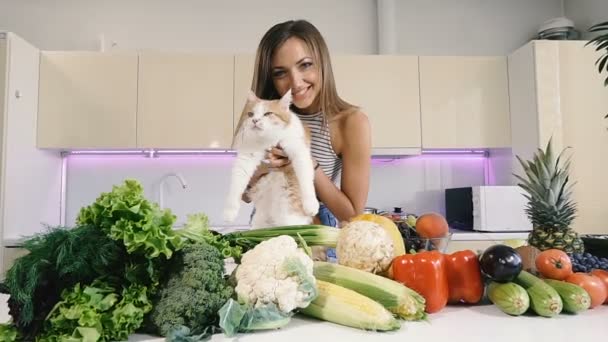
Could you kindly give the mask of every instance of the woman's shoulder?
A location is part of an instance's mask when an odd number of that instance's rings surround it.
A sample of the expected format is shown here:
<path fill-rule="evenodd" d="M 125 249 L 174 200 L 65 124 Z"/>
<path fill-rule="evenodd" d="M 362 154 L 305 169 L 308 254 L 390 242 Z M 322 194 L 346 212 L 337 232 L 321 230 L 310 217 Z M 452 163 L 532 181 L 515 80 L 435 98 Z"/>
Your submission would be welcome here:
<path fill-rule="evenodd" d="M 360 144 L 369 145 L 371 138 L 371 132 L 370 123 L 367 115 L 361 109 L 354 107 L 338 113 L 334 118 L 335 122 L 334 126 L 335 132 L 331 137 L 335 139 L 334 146 L 335 150 L 343 157 L 345 150 L 351 150 Z"/>
<path fill-rule="evenodd" d="M 362 130 L 367 130 L 370 125 L 369 119 L 366 113 L 362 111 L 359 107 L 351 107 L 341 112 L 336 115 L 336 119 L 341 132 L 344 135 L 350 135 L 349 133 L 354 131 L 359 132 Z"/>

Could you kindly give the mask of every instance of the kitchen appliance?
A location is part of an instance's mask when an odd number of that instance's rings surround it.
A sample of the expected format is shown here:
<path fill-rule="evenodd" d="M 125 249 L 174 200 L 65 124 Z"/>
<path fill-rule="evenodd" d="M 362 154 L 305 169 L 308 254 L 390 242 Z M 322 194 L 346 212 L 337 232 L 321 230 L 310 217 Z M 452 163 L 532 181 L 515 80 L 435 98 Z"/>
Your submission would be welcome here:
<path fill-rule="evenodd" d="M 450 228 L 490 232 L 532 231 L 532 225 L 526 214 L 525 209 L 528 200 L 524 195 L 524 190 L 517 186 L 471 186 L 473 187 L 449 188 L 445 190 L 446 219 Z"/>

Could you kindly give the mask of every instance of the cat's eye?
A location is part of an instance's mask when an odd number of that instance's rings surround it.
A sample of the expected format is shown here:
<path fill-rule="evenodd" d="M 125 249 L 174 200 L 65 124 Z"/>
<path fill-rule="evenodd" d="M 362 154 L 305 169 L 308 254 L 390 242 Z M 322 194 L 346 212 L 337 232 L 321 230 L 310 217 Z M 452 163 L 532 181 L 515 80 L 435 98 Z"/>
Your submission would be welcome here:
<path fill-rule="evenodd" d="M 253 117 L 254 115 L 254 113 L 253 112 L 249 112 L 247 113 L 248 117 Z"/>
<path fill-rule="evenodd" d="M 264 116 L 268 116 L 274 114 L 273 112 L 268 112 L 264 113 Z"/>

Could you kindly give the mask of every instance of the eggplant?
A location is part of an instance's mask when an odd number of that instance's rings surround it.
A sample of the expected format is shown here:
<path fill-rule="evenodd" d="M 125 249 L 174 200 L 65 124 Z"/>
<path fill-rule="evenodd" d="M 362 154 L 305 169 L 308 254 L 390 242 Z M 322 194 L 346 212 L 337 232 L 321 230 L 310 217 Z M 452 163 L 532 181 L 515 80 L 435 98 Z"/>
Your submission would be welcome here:
<path fill-rule="evenodd" d="M 484 276 L 495 282 L 504 283 L 511 282 L 519 275 L 523 268 L 522 256 L 513 248 L 505 245 L 495 245 L 488 248 L 479 257 L 481 271 Z"/>

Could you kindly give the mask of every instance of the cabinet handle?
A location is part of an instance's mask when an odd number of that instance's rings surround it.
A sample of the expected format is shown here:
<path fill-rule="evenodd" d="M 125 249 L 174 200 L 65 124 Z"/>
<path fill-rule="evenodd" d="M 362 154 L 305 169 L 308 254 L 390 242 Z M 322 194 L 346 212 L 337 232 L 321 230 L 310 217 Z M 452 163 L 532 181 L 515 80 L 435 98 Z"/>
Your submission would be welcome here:
<path fill-rule="evenodd" d="M 22 97 L 22 92 L 21 94 L 20 90 L 16 90 L 15 93 L 15 97 L 19 99 L 20 98 Z"/>

